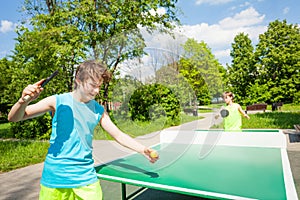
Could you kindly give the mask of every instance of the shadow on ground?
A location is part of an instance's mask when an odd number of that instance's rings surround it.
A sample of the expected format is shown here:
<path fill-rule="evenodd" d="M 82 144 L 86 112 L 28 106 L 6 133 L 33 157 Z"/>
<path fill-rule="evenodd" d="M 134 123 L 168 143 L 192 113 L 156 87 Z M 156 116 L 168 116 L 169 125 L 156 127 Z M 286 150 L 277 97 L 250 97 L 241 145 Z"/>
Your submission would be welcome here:
<path fill-rule="evenodd" d="M 147 190 L 138 196 L 133 199 L 136 200 L 158 200 L 156 199 L 165 200 L 206 200 L 206 198 L 203 198 L 191 196 L 185 195 L 169 192 L 157 190 L 149 189 L 147 189 Z"/>

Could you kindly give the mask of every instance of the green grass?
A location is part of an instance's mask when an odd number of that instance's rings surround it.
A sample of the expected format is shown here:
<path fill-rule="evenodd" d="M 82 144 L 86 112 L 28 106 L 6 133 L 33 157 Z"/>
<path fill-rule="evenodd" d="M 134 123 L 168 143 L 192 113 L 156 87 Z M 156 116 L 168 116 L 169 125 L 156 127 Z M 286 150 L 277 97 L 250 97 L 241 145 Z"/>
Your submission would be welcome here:
<path fill-rule="evenodd" d="M 150 133 L 156 132 L 172 126 L 172 125 L 168 124 L 164 118 L 160 118 L 160 119 L 154 121 L 148 122 L 138 122 L 130 120 L 128 120 L 118 121 L 114 123 L 119 127 L 120 130 L 134 138 L 140 136 Z M 99 126 L 97 126 L 95 130 L 94 137 L 95 140 L 112 140 L 113 138 Z M 182 114 L 180 118 L 181 119 L 180 123 L 182 124 L 188 122 L 203 118 L 204 117 L 198 117 Z"/>
<path fill-rule="evenodd" d="M 281 110 L 284 112 L 300 112 L 300 105 L 286 104 L 283 105 Z M 268 109 L 272 110 L 271 109 L 271 105 L 268 105 Z"/>
<path fill-rule="evenodd" d="M 0 140 L 0 173 L 3 172 L 11 171 L 11 170 L 19 168 L 38 163 L 43 162 L 49 146 L 49 142 L 35 141 L 31 141 L 25 140 L 27 141 L 15 140 Z"/>
<path fill-rule="evenodd" d="M 200 108 L 202 109 L 198 109 L 198 113 L 208 113 L 213 112 L 212 108 Z"/>
<path fill-rule="evenodd" d="M 250 115 L 250 120 L 243 118 L 243 128 L 247 129 L 248 128 L 260 128 L 281 129 L 292 129 L 294 128 L 294 124 L 299 124 L 300 122 L 300 112 L 268 112 L 264 113 L 259 113 Z"/>

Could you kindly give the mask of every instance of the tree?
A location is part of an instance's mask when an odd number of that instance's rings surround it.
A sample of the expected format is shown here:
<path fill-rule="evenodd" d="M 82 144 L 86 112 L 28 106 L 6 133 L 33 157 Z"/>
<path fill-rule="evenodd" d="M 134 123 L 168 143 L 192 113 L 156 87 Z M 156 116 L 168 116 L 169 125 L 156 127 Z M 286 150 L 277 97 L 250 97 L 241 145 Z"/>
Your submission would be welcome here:
<path fill-rule="evenodd" d="M 12 77 L 11 76 L 11 69 L 10 67 L 12 64 L 13 63 L 6 58 L 4 58 L 0 60 L 0 69 L 1 73 L 0 80 L 0 90 L 1 92 L 0 97 L 1 95 L 0 102 L 2 104 L 11 104 L 11 100 L 10 102 L 11 97 L 11 93 L 7 93 L 6 91 L 8 90 L 8 86 L 11 82 Z"/>
<path fill-rule="evenodd" d="M 129 104 L 129 108 L 131 115 L 131 119 L 136 120 L 145 121 L 156 120 L 163 117 L 166 117 L 170 123 L 174 123 L 178 122 L 179 118 L 180 106 L 179 102 L 175 94 L 167 87 L 157 83 L 153 83 L 155 84 L 145 85 L 135 90 L 130 99 Z"/>
<path fill-rule="evenodd" d="M 265 85 L 266 91 L 262 91 L 261 96 L 263 96 L 265 101 L 270 103 L 282 101 L 283 102 L 291 102 L 296 99 L 295 96 L 300 89 L 300 63 L 299 59 L 300 55 L 300 30 L 298 25 L 287 24 L 286 20 L 281 21 L 277 20 L 270 23 L 267 31 L 259 36 L 259 42 L 256 49 L 255 55 L 256 63 L 255 67 L 257 76 L 259 80 L 257 80 L 259 85 Z"/>
<path fill-rule="evenodd" d="M 70 0 L 57 1 L 49 0 L 44 1 L 40 0 L 25 0 L 24 7 L 29 17 L 29 25 L 22 23 L 18 29 L 17 43 L 14 50 L 14 55 L 12 56 L 13 68 L 11 83 L 8 87 L 7 93 L 12 93 L 16 94 L 10 101 L 16 101 L 20 96 L 22 90 L 27 84 L 32 83 L 51 74 L 54 70 L 59 69 L 59 75 L 47 86 L 47 90 L 40 96 L 68 91 L 72 89 L 74 77 L 74 73 L 78 64 L 84 60 L 89 59 L 99 59 L 106 63 L 109 69 L 114 75 L 118 73 L 118 67 L 121 62 L 127 59 L 137 57 L 143 54 L 144 42 L 139 28 L 143 27 L 149 31 L 157 30 L 168 33 L 179 21 L 176 15 L 176 10 L 175 5 L 178 0 L 164 1 L 158 0 L 152 1 L 148 0 L 136 1 L 132 1 L 126 0 L 122 1 L 116 0 L 111 1 L 83 0 L 78 1 Z M 103 86 L 102 98 L 106 102 L 109 95 L 109 84 Z M 160 9 L 165 9 L 164 13 L 156 12 Z M 17 89 L 14 84 L 18 84 Z"/>
<path fill-rule="evenodd" d="M 121 103 L 120 107 L 114 112 L 113 111 L 113 116 L 110 116 L 116 121 L 124 121 L 125 119 L 129 119 L 130 115 L 129 114 L 129 101 L 132 95 L 136 89 L 141 87 L 143 86 L 142 82 L 131 76 L 127 75 L 123 76 L 125 77 L 121 77 L 115 80 L 116 81 L 112 90 L 112 98 L 111 102 L 114 103 Z"/>
<path fill-rule="evenodd" d="M 219 70 L 221 66 L 214 56 L 211 52 L 206 43 L 205 44 L 202 40 L 199 44 L 195 39 L 188 39 L 184 45 L 183 44 L 184 52 L 182 57 L 180 60 L 179 68 L 179 72 L 184 76 L 193 88 L 200 104 L 209 104 L 213 98 L 219 97 L 222 91 L 222 83 L 221 74 Z"/>
<path fill-rule="evenodd" d="M 1 90 L 0 97 L 0 123 L 5 122 L 7 122 L 7 115 L 11 106 L 12 106 L 12 102 L 10 100 L 11 96 L 12 98 L 13 93 L 11 93 L 5 92 L 8 90 L 8 86 L 11 82 L 11 70 L 10 66 L 12 62 L 5 58 L 4 58 L 0 60 L 0 69 L 1 73 L 0 80 L 0 92 Z"/>
<path fill-rule="evenodd" d="M 248 36 L 248 34 L 241 33 L 234 37 L 234 43 L 232 43 L 232 49 L 230 55 L 232 58 L 232 62 L 231 66 L 228 66 L 227 73 L 226 81 L 230 91 L 232 91 L 235 95 L 235 100 L 241 102 L 248 103 L 249 98 L 244 98 L 248 96 L 249 89 L 254 82 L 255 78 L 253 73 L 254 61 L 254 49 Z"/>
<path fill-rule="evenodd" d="M 178 0 L 164 1 L 152 1 L 148 0 L 138 1 L 121 1 L 117 0 L 109 1 L 95 1 L 85 0 L 77 1 L 71 0 L 59 1 L 45 0 L 47 1 L 36 0 L 32 1 L 26 0 L 25 3 L 26 13 L 32 16 L 31 24 L 32 30 L 22 27 L 19 40 L 22 47 L 21 41 L 30 43 L 30 48 L 36 47 L 31 56 L 37 58 L 44 59 L 41 63 L 50 60 L 56 60 L 56 65 L 63 66 L 63 70 L 67 80 L 68 90 L 72 89 L 74 70 L 74 66 L 83 60 L 90 58 L 99 59 L 106 63 L 108 67 L 113 74 L 118 73 L 117 65 L 127 59 L 137 57 L 143 54 L 144 42 L 140 31 L 140 27 L 144 27 L 150 32 L 154 30 L 170 33 L 170 31 L 179 21 L 176 15 L 175 4 Z M 104 98 L 108 98 L 108 85 L 104 85 Z M 165 9 L 165 13 L 157 12 L 160 9 Z M 42 54 L 41 50 L 45 51 L 46 48 L 48 52 Z M 24 38 L 23 33 L 27 33 Z M 29 36 L 35 37 L 33 40 Z M 40 54 L 36 56 L 33 55 Z"/>
<path fill-rule="evenodd" d="M 176 64 L 170 63 L 170 64 L 166 66 L 162 66 L 156 73 L 155 75 L 156 83 L 158 83 L 163 85 L 169 88 L 176 96 L 176 97 L 179 101 L 181 108 L 183 109 L 187 107 L 191 107 L 195 105 L 197 101 L 195 93 L 192 86 L 189 83 L 184 76 L 177 71 L 176 71 L 178 64 Z"/>

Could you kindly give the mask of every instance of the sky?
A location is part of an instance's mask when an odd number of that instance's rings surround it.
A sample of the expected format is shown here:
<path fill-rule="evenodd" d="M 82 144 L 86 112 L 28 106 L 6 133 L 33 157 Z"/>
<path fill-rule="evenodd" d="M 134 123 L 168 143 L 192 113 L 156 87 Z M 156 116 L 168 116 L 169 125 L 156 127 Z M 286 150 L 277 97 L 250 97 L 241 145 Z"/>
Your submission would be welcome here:
<path fill-rule="evenodd" d="M 239 33 L 243 32 L 248 34 L 254 46 L 258 41 L 258 36 L 266 31 L 269 23 L 278 20 L 286 20 L 288 24 L 300 24 L 300 3 L 296 0 L 179 0 L 177 6 L 182 11 L 179 16 L 182 26 L 174 30 L 184 38 L 192 38 L 198 41 L 204 41 L 218 60 L 224 66 L 231 63 L 231 59 L 230 55 L 231 45 L 235 36 Z M 3 4 L 0 8 L 0 58 L 9 55 L 14 48 L 16 35 L 15 30 L 16 25 L 20 22 L 23 16 L 20 11 L 23 0 L 13 0 Z M 166 36 L 161 35 L 157 35 L 147 39 L 147 45 L 155 47 L 166 48 L 163 44 L 167 41 Z"/>

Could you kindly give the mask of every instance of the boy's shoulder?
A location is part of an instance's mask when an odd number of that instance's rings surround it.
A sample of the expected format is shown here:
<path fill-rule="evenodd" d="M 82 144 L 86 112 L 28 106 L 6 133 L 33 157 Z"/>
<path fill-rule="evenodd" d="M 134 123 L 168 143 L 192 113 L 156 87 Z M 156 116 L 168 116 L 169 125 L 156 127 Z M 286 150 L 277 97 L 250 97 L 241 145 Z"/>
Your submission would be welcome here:
<path fill-rule="evenodd" d="M 70 101 L 72 98 L 72 97 L 68 91 L 67 93 L 64 93 L 52 95 L 56 98 L 57 103 L 62 102 Z"/>
<path fill-rule="evenodd" d="M 70 96 L 70 92 L 64 92 L 66 93 L 54 94 L 57 96 Z"/>

